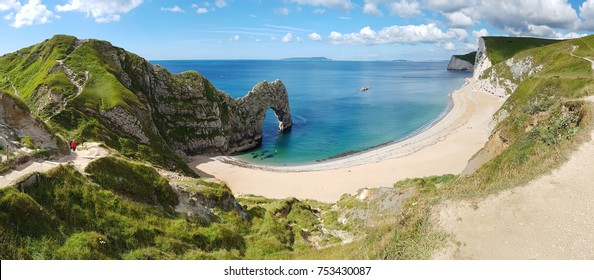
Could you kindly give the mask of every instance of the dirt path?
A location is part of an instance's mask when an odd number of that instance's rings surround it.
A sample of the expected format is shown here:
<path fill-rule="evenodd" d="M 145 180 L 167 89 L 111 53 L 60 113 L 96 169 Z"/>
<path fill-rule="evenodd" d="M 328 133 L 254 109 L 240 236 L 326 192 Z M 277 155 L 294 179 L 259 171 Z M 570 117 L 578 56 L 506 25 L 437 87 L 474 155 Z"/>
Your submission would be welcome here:
<path fill-rule="evenodd" d="M 76 169 L 83 173 L 85 168 L 92 160 L 109 155 L 109 151 L 107 149 L 100 147 L 99 143 L 88 142 L 83 144 L 78 147 L 77 151 L 55 161 L 37 161 L 39 162 L 32 161 L 19 166 L 14 170 L 0 177 L 0 188 L 12 185 L 19 179 L 28 174 L 36 172 L 45 172 L 54 168 L 59 165 L 70 163 L 72 163 Z"/>
<path fill-rule="evenodd" d="M 591 63 L 591 67 L 593 71 L 594 69 L 594 60 L 587 57 L 578 56 L 573 53 L 577 50 L 578 46 L 573 46 L 573 49 L 570 55 L 577 58 L 583 59 Z"/>
<path fill-rule="evenodd" d="M 441 259 L 594 259 L 594 159 L 594 131 L 591 132 L 592 139 L 580 147 L 565 164 L 551 173 L 535 180 L 525 186 L 506 191 L 473 205 L 468 202 L 447 202 L 436 210 L 434 214 L 441 229 L 451 234 L 452 238 L 448 248 L 435 254 L 434 258 Z M 594 96 L 587 99 L 594 102 Z"/>

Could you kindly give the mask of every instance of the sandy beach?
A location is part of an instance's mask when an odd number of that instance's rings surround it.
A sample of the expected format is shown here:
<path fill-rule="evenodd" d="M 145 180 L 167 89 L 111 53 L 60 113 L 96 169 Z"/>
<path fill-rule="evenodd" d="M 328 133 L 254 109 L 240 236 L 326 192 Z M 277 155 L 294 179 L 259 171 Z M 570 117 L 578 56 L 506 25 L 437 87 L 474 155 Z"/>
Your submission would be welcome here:
<path fill-rule="evenodd" d="M 214 177 L 226 183 L 236 195 L 253 194 L 273 198 L 295 197 L 299 199 L 314 199 L 326 202 L 335 202 L 345 193 L 353 193 L 362 188 L 389 187 L 400 179 L 446 174 L 458 174 L 464 169 L 468 161 L 486 142 L 492 128 L 491 120 L 493 115 L 501 106 L 505 100 L 481 91 L 473 90 L 474 80 L 468 79 L 466 85 L 452 94 L 453 107 L 446 115 L 427 129 L 403 141 L 389 144 L 350 156 L 308 165 L 275 167 L 249 164 L 228 156 L 194 156 L 189 164 L 193 168 L 203 177 Z"/>

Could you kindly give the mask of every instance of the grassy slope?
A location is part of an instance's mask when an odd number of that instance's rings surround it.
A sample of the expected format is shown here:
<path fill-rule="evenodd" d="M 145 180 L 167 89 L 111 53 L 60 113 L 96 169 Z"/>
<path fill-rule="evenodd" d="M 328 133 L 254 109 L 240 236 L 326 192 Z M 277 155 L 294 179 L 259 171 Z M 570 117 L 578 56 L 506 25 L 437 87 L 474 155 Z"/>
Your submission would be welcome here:
<path fill-rule="evenodd" d="M 522 51 L 531 49 L 559 42 L 558 40 L 524 37 L 505 37 L 489 36 L 484 38 L 489 58 L 493 65 L 504 61 L 512 57 Z"/>
<path fill-rule="evenodd" d="M 7 92 L 14 93 L 9 78 L 13 84 L 19 91 L 20 97 L 24 99 L 31 107 L 32 104 L 33 94 L 40 85 L 52 85 L 56 87 L 58 91 L 64 94 L 74 94 L 74 88 L 62 72 L 51 73 L 53 68 L 59 65 L 56 60 L 65 59 L 65 54 L 69 53 L 72 49 L 75 38 L 67 36 L 56 36 L 50 40 L 47 40 L 40 44 L 25 48 L 17 52 L 4 55 L 0 59 L 0 88 Z"/>
<path fill-rule="evenodd" d="M 454 57 L 455 57 L 462 60 L 469 62 L 474 65 L 476 58 L 476 56 L 477 52 L 475 51 L 473 52 L 471 52 L 464 55 L 454 55 Z"/>
<path fill-rule="evenodd" d="M 169 147 L 161 136 L 147 129 L 143 132 L 150 138 L 151 145 L 144 145 L 133 139 L 122 137 L 118 131 L 105 126 L 98 115 L 101 110 L 105 110 L 118 106 L 135 115 L 133 107 L 145 110 L 138 97 L 118 80 L 118 68 L 107 55 L 116 51 L 125 52 L 106 42 L 95 40 L 89 40 L 75 49 L 75 36 L 57 35 L 41 43 L 0 57 L 0 89 L 20 102 L 26 103 L 38 117 L 44 119 L 52 130 L 66 139 L 76 139 L 80 142 L 97 141 L 105 143 L 128 157 L 153 163 L 161 166 L 178 170 L 190 175 L 194 174 Z M 65 109 L 54 115 L 46 109 L 37 107 L 39 99 L 49 92 L 56 94 L 62 94 L 69 102 Z M 58 60 L 62 60 L 65 65 L 74 71 L 79 81 L 85 81 L 84 73 L 88 71 L 89 77 L 83 90 L 78 96 L 74 96 L 76 88 L 68 79 L 63 70 L 57 70 L 59 65 Z M 15 97 L 13 86 L 17 89 L 19 95 Z M 130 58 L 139 59 L 136 55 L 128 54 Z"/>
<path fill-rule="evenodd" d="M 241 200 L 250 214 L 246 220 L 237 212 L 218 205 L 232 194 L 226 186 L 197 179 L 177 183 L 188 186 L 188 190 L 215 202 L 211 212 L 216 216 L 210 223 L 171 211 L 178 202 L 167 184 L 167 180 L 158 175 L 151 167 L 121 159 L 108 157 L 92 163 L 87 169 L 92 182 L 70 166 L 60 166 L 48 172 L 39 175 L 40 181 L 20 192 L 11 187 L 0 189 L 0 259 L 291 259 L 298 253 L 313 251 L 301 234 L 304 229 L 314 235 L 319 235 L 328 244 L 341 241 L 322 234 L 320 223 L 310 204 L 293 199 L 274 200 L 257 197 L 249 197 Z M 330 208 L 327 204 L 315 203 L 317 207 Z"/>

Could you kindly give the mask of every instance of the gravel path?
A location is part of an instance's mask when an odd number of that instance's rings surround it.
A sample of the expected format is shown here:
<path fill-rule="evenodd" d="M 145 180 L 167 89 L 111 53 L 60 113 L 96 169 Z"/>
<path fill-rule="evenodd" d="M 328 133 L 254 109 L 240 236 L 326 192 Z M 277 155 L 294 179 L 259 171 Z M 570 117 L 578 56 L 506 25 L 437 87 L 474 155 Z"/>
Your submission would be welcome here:
<path fill-rule="evenodd" d="M 69 155 L 61 158 L 55 161 L 32 161 L 19 166 L 14 170 L 1 176 L 0 177 L 0 188 L 12 185 L 19 179 L 29 174 L 36 172 L 45 172 L 59 165 L 71 163 L 82 173 L 86 167 L 92 160 L 109 155 L 109 151 L 107 149 L 100 147 L 100 143 L 94 143 L 90 142 L 79 145 L 76 152 L 73 152 Z"/>

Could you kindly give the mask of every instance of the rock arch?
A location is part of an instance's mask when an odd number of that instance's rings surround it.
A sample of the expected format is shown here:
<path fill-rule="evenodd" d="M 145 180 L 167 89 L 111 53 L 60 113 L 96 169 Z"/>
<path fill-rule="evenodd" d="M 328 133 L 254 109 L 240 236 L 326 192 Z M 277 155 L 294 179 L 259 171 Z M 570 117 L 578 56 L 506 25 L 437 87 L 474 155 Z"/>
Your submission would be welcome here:
<path fill-rule="evenodd" d="M 281 133 L 290 130 L 293 124 L 289 103 L 287 90 L 284 85 L 279 79 L 273 82 L 264 81 L 257 84 L 246 96 L 234 100 L 235 105 L 232 114 L 231 125 L 231 136 L 228 153 L 231 153 L 252 148 L 260 144 L 262 140 L 262 126 L 268 109 L 272 109 L 278 121 L 278 128 Z"/>

